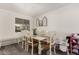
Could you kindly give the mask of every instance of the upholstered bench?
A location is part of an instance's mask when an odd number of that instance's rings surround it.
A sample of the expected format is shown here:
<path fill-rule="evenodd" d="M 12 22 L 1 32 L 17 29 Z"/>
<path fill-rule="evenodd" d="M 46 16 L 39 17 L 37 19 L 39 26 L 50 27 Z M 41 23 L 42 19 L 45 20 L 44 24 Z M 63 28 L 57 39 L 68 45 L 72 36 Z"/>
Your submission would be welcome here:
<path fill-rule="evenodd" d="M 3 46 L 12 44 L 17 43 L 19 43 L 22 39 L 24 36 L 9 36 L 7 37 L 3 37 L 1 38 L 0 36 L 0 47 Z"/>

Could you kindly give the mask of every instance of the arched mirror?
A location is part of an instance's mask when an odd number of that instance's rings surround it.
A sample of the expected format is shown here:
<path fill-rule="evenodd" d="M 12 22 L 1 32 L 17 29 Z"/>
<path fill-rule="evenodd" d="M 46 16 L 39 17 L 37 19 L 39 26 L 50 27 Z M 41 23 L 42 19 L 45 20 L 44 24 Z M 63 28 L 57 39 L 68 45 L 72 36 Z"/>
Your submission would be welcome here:
<path fill-rule="evenodd" d="M 45 15 L 42 20 L 43 24 L 43 26 L 47 26 L 47 17 Z"/>
<path fill-rule="evenodd" d="M 36 26 L 40 26 L 40 21 L 38 17 L 36 20 Z"/>
<path fill-rule="evenodd" d="M 38 17 L 36 20 L 36 25 L 39 26 L 47 26 L 47 17 L 45 16 L 40 20 Z"/>

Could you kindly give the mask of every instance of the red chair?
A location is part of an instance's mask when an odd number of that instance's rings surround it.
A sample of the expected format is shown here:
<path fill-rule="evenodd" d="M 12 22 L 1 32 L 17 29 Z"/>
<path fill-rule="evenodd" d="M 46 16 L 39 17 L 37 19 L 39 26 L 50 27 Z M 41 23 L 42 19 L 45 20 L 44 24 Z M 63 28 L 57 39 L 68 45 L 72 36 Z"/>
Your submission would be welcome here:
<path fill-rule="evenodd" d="M 78 39 L 75 38 L 74 35 L 69 36 L 68 43 L 69 43 L 69 45 L 68 48 L 71 53 L 71 55 L 73 53 L 79 54 L 79 44 L 78 44 Z M 75 51 L 78 51 L 78 52 L 75 52 Z M 75 51 L 74 51 L 75 50 Z"/>

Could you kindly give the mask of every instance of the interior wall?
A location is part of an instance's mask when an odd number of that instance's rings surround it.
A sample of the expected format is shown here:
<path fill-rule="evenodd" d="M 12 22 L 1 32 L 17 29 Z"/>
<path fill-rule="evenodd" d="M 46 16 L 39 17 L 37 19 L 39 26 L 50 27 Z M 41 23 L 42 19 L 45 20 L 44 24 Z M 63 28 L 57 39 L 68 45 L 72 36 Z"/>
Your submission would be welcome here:
<path fill-rule="evenodd" d="M 75 33 L 79 33 L 79 25 L 78 27 L 79 23 L 79 4 L 71 4 L 69 5 L 68 5 L 64 7 L 58 9 L 54 11 L 50 11 L 46 13 L 39 16 L 38 17 L 40 18 L 44 16 L 46 16 L 48 19 L 48 26 L 46 27 L 42 27 L 44 30 L 44 28 L 49 31 L 55 31 L 62 32 Z"/>
<path fill-rule="evenodd" d="M 13 37 L 11 38 L 17 37 L 23 35 L 23 33 L 19 32 L 21 33 L 17 32 L 16 34 L 15 29 L 15 17 L 22 18 L 22 19 L 26 19 L 30 20 L 30 24 L 31 26 L 29 27 L 32 27 L 32 17 L 25 15 L 24 15 L 17 13 L 5 10 L 0 9 L 0 39 L 5 39 L 6 37 L 6 39 L 10 37 Z"/>

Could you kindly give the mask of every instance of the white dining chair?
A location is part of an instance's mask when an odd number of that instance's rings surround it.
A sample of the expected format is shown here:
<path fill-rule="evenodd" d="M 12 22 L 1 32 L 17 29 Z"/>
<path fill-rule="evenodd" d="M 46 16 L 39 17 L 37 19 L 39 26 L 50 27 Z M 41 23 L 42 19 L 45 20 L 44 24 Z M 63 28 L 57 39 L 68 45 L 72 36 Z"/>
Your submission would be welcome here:
<path fill-rule="evenodd" d="M 25 44 L 25 49 L 28 53 L 29 49 L 29 46 L 31 46 L 31 55 L 35 54 L 33 53 L 35 45 L 36 46 L 38 46 L 38 43 L 35 43 L 33 37 L 35 36 L 33 35 L 29 32 L 29 33 L 25 35 L 26 39 Z"/>
<path fill-rule="evenodd" d="M 56 54 L 56 51 L 55 48 L 56 48 L 56 45 L 54 40 L 55 32 L 48 32 L 48 33 L 44 33 L 45 35 L 41 35 L 41 36 L 46 37 L 46 40 L 43 41 L 43 42 L 46 42 L 48 43 L 47 46 L 46 45 L 45 43 L 43 47 L 41 47 L 41 50 L 44 50 L 45 48 L 49 48 L 49 51 L 47 52 L 48 54 L 52 55 L 52 46 L 54 48 L 54 51 L 53 52 L 54 52 L 54 54 Z M 42 44 L 41 45 L 42 46 Z M 49 46 L 47 47 L 47 46 Z M 49 52 L 49 53 L 48 52 Z"/>
<path fill-rule="evenodd" d="M 66 40 L 66 35 L 67 37 L 68 33 L 58 33 L 58 37 L 57 38 L 59 41 L 58 45 L 59 43 L 59 49 L 63 52 L 67 52 L 67 55 L 69 55 L 68 46 L 68 40 Z"/>
<path fill-rule="evenodd" d="M 24 36 L 24 42 L 22 43 L 24 46 L 25 49 L 28 52 L 29 51 L 29 45 L 31 45 L 31 55 L 33 55 L 33 39 L 31 38 L 32 37 L 32 35 L 30 31 L 27 31 L 27 33 L 25 34 L 25 36 Z M 25 42 L 25 43 L 24 43 Z"/>
<path fill-rule="evenodd" d="M 50 50 L 50 55 L 52 55 L 52 48 L 53 46 L 53 51 L 55 55 L 56 53 L 56 44 L 55 37 L 56 33 L 54 32 L 50 32 L 50 48 L 49 52 Z"/>
<path fill-rule="evenodd" d="M 25 49 L 28 53 L 29 49 L 29 44 L 31 47 L 31 55 L 33 55 L 33 38 L 32 40 L 31 36 L 27 35 L 26 38 L 25 45 Z"/>

